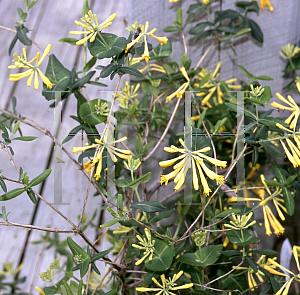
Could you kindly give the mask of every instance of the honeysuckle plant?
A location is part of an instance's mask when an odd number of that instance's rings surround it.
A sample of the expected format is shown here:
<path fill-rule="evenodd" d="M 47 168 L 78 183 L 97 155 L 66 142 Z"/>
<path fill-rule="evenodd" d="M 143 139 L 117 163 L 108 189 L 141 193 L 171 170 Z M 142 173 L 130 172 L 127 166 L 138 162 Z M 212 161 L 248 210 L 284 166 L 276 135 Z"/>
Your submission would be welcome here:
<path fill-rule="evenodd" d="M 260 73 L 253 74 L 243 67 L 246 61 L 236 66 L 248 80 L 244 81 L 223 74 L 220 60 L 204 68 L 202 63 L 216 46 L 226 46 L 234 51 L 234 43 L 247 42 L 247 46 L 256 46 L 250 38 L 238 39 L 246 34 L 259 43 L 264 43 L 263 34 L 258 24 L 252 19 L 252 15 L 267 7 L 273 11 L 270 1 L 236 1 L 227 9 L 220 10 L 219 0 L 200 0 L 190 5 L 186 11 L 179 7 L 173 24 L 164 28 L 154 28 L 150 18 L 128 25 L 124 36 L 106 32 L 107 26 L 112 30 L 118 16 L 114 12 L 105 20 L 97 3 L 91 11 L 88 0 L 83 0 L 81 21 L 70 19 L 70 29 L 73 22 L 84 30 L 70 32 L 76 39 L 62 36 L 58 41 L 84 47 L 83 66 L 69 69 L 64 65 L 59 52 L 50 52 L 51 44 L 31 60 L 27 60 L 28 48 L 14 55 L 9 69 L 22 69 L 19 73 L 10 74 L 7 80 L 26 88 L 22 78 L 28 77 L 27 87 L 34 81 L 34 88 L 39 91 L 39 75 L 44 83 L 41 94 L 53 107 L 56 103 L 53 91 L 61 91 L 63 100 L 77 106 L 76 111 L 71 117 L 76 125 L 59 145 L 62 151 L 73 163 L 66 169 L 77 169 L 86 179 L 79 184 L 86 189 L 82 208 L 71 208 L 78 213 L 78 220 L 72 220 L 49 202 L 44 190 L 38 192 L 34 188 L 52 175 L 49 167 L 39 175 L 34 175 L 13 155 L 17 142 L 24 141 L 24 145 L 37 138 L 21 132 L 24 123 L 54 140 L 48 126 L 24 115 L 16 102 L 24 97 L 12 98 L 12 110 L 0 110 L 1 151 L 13 166 L 15 176 L 0 162 L 0 179 L 2 208 L 0 226 L 11 226 L 45 232 L 36 243 L 43 243 L 45 251 L 43 255 L 55 255 L 52 263 L 43 267 L 35 291 L 42 295 L 67 294 L 125 295 L 142 294 L 170 295 L 179 294 L 244 294 L 258 290 L 263 294 L 294 294 L 294 283 L 299 281 L 299 275 L 275 261 L 277 252 L 262 247 L 265 236 L 285 234 L 285 215 L 293 215 L 300 185 L 300 139 L 298 98 L 300 94 L 300 79 L 298 75 L 300 51 L 298 46 L 291 44 L 284 45 L 279 55 L 287 62 L 285 70 L 293 80 L 283 90 L 294 91 L 293 97 L 288 93 L 278 94 L 273 100 L 271 88 L 260 84 L 273 79 Z M 4 205 L 12 199 L 24 197 L 25 192 L 34 206 L 39 198 L 70 225 L 68 229 L 44 227 L 34 224 L 20 224 L 15 215 L 9 213 Z M 8 294 L 31 294 L 31 290 L 23 290 L 21 284 L 26 278 L 13 278 L 26 264 L 15 265 L 12 260 L 4 263 L 0 275 L 0 288 Z M 25 22 L 29 12 L 33 13 L 36 0 L 24 0 L 24 8 L 18 8 L 17 30 L 9 49 L 10 54 L 18 40 L 26 46 L 37 46 L 42 50 L 37 36 L 33 43 Z M 103 90 L 103 79 L 109 77 L 117 82 L 110 103 L 103 97 L 89 97 L 85 88 L 94 87 Z M 245 163 L 245 179 L 239 182 L 234 170 L 242 157 Z M 172 41 L 182 40 L 182 48 L 172 53 Z M 241 89 L 245 94 L 243 107 L 238 104 L 237 93 Z M 200 52 L 203 48 L 207 48 L 200 60 L 196 60 L 189 52 Z M 299 246 L 292 248 L 298 271 Z M 275 109 L 288 111 L 285 118 L 277 117 Z M 82 135 L 81 145 L 72 143 L 79 131 Z M 87 202 L 95 209 L 91 216 L 86 211 Z M 273 155 L 281 157 L 281 161 L 269 160 Z M 91 188 L 95 191 L 94 198 L 89 197 Z M 273 107 L 267 111 L 261 107 L 267 105 Z M 45 72 L 39 65 L 47 63 Z M 237 121 L 243 111 L 245 119 Z M 190 36 L 195 36 L 195 42 L 190 42 Z M 179 5 L 184 1 L 171 0 Z M 164 30 L 166 35 L 155 32 Z M 67 141 L 73 148 L 66 148 Z M 263 222 L 258 222 L 259 213 Z M 31 268 L 28 273 L 37 273 Z M 57 40 L 46 40 L 52 44 Z"/>

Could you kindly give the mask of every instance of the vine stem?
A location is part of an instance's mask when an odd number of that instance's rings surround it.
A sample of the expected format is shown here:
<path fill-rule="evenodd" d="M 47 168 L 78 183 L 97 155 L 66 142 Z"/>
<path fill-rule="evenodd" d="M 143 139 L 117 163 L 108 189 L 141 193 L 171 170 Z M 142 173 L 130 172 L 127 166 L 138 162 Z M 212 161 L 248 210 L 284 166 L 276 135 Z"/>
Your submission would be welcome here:
<path fill-rule="evenodd" d="M 0 222 L 0 225 L 9 226 L 20 227 L 24 229 L 29 229 L 29 230 L 33 229 L 38 230 L 49 232 L 62 233 L 77 233 L 77 230 L 65 230 L 53 228 L 48 228 L 36 226 L 25 224 L 13 223 L 6 221 L 4 222 Z"/>
<path fill-rule="evenodd" d="M 151 157 L 155 152 L 164 139 L 172 123 L 178 109 L 181 99 L 181 97 L 179 97 L 176 104 L 170 119 L 166 127 L 166 128 L 161 137 L 154 148 L 151 151 L 144 159 L 145 161 Z"/>
<path fill-rule="evenodd" d="M 199 67 L 205 58 L 211 50 L 212 49 L 214 44 L 215 44 L 218 39 L 218 37 L 216 37 L 212 43 L 200 59 L 195 68 L 195 70 Z"/>
<path fill-rule="evenodd" d="M 116 97 L 116 94 L 118 90 L 120 82 L 122 76 L 120 74 L 115 91 L 115 94 L 111 103 L 110 110 L 107 118 L 107 122 L 104 128 L 104 130 L 101 136 L 100 141 L 102 141 L 105 134 L 109 128 L 109 124 L 111 123 L 111 117 L 114 104 L 114 101 Z M 94 165 L 92 170 L 91 168 L 91 171 L 89 177 L 89 181 L 87 190 L 83 206 L 81 211 L 80 220 L 78 226 L 79 230 L 81 227 L 81 226 L 85 210 L 89 194 L 90 188 L 92 181 L 92 177 L 94 169 Z M 94 156 L 95 159 L 100 147 L 100 144 L 99 144 L 96 149 Z M 108 203 L 107 198 L 106 199 L 106 203 Z"/>

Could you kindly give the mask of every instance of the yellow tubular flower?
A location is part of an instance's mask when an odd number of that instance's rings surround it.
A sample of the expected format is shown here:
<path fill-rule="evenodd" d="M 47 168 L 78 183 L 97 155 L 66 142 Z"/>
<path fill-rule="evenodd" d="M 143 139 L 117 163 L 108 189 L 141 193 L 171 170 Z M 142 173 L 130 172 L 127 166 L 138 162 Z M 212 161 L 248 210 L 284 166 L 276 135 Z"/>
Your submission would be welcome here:
<path fill-rule="evenodd" d="M 16 64 L 8 66 L 9 69 L 21 68 L 25 68 L 29 69 L 22 73 L 12 74 L 10 74 L 10 76 L 9 80 L 12 81 L 17 81 L 25 77 L 29 77 L 27 81 L 27 86 L 30 87 L 32 82 L 33 76 L 34 78 L 34 88 L 37 90 L 39 86 L 38 75 L 39 74 L 42 79 L 43 83 L 45 83 L 47 87 L 47 88 L 51 89 L 53 85 L 49 79 L 44 75 L 38 67 L 43 61 L 46 56 L 49 52 L 51 48 L 51 44 L 49 44 L 46 48 L 40 60 L 40 52 L 37 53 L 37 56 L 30 61 L 27 61 L 27 58 L 25 48 L 23 48 L 23 53 L 19 57 L 16 53 L 13 55 L 16 59 L 12 61 Z M 31 63 L 35 61 L 35 65 L 34 67 Z"/>
<path fill-rule="evenodd" d="M 270 2 L 270 0 L 261 0 L 260 4 L 262 12 L 263 11 L 264 11 L 265 6 L 267 6 L 272 13 L 274 9 Z"/>
<path fill-rule="evenodd" d="M 45 295 L 45 292 L 42 290 L 44 289 L 42 289 L 37 286 L 35 288 L 41 295 Z"/>
<path fill-rule="evenodd" d="M 284 106 L 276 102 L 272 102 L 270 105 L 276 108 L 292 111 L 292 114 L 284 121 L 286 124 L 290 124 L 290 129 L 295 130 L 300 113 L 299 107 L 298 106 L 290 95 L 286 96 L 288 97 L 288 100 L 278 93 L 276 93 L 277 97 L 282 101 L 288 105 L 290 106 Z"/>
<path fill-rule="evenodd" d="M 289 43 L 289 44 L 285 45 L 287 46 L 282 47 L 282 51 L 278 53 L 285 59 L 290 59 L 300 52 L 300 48 L 298 46 L 294 46 L 294 45 Z"/>
<path fill-rule="evenodd" d="M 174 295 L 173 291 L 178 290 L 192 288 L 194 283 L 190 283 L 179 286 L 175 283 L 182 275 L 183 271 L 178 272 L 180 273 L 174 274 L 172 278 L 166 279 L 164 273 L 160 276 L 162 283 L 163 284 L 159 283 L 153 276 L 152 281 L 159 287 L 157 288 L 148 288 L 142 287 L 136 288 L 136 291 L 143 292 L 153 291 L 157 291 L 159 292 L 155 294 L 168 295 Z"/>
<path fill-rule="evenodd" d="M 154 35 L 151 33 L 149 35 L 154 38 L 162 44 L 160 45 L 165 44 L 167 44 L 168 40 L 168 38 L 166 37 L 158 37 Z"/>
<path fill-rule="evenodd" d="M 208 0 L 203 0 L 203 4 L 208 5 L 210 1 Z"/>
<path fill-rule="evenodd" d="M 270 272 L 272 274 L 282 276 L 289 278 L 282 286 L 278 292 L 274 295 L 287 295 L 290 287 L 293 280 L 300 281 L 300 271 L 299 260 L 297 250 L 300 247 L 296 246 L 293 246 L 293 250 L 292 250 L 296 263 L 298 271 L 298 274 L 295 274 L 281 265 L 277 263 L 274 259 L 269 258 L 268 261 L 269 265 L 265 265 L 264 268 Z M 274 269 L 272 268 L 277 267 L 285 271 L 291 275 L 292 276 L 289 276 Z"/>
<path fill-rule="evenodd" d="M 105 134 L 103 138 L 103 142 L 97 139 L 95 140 L 96 144 L 94 144 L 84 147 L 73 147 L 72 153 L 76 153 L 81 152 L 86 150 L 89 149 L 97 147 L 98 150 L 96 155 L 93 157 L 91 166 L 92 165 L 93 167 L 97 162 L 98 164 L 95 175 L 94 176 L 97 180 L 100 179 L 100 175 L 102 170 L 102 157 L 105 147 L 113 162 L 114 161 L 115 163 L 117 160 L 116 156 L 125 160 L 129 158 L 131 154 L 131 150 L 124 150 L 116 148 L 115 149 L 115 144 L 119 142 L 121 142 L 127 140 L 127 137 L 124 137 L 118 140 L 107 142 L 108 138 L 107 134 Z"/>
<path fill-rule="evenodd" d="M 218 160 L 205 155 L 202 153 L 208 151 L 211 147 L 206 147 L 197 151 L 192 152 L 188 150 L 184 143 L 182 139 L 178 139 L 184 148 L 180 149 L 174 146 L 169 147 L 165 147 L 164 150 L 171 153 L 178 152 L 183 154 L 171 160 L 162 161 L 158 164 L 162 167 L 167 167 L 172 166 L 176 162 L 180 160 L 177 164 L 173 166 L 174 171 L 166 175 L 161 175 L 161 184 L 165 183 L 166 185 L 171 178 L 175 177 L 174 182 L 176 183 L 175 190 L 180 189 L 184 183 L 185 179 L 188 169 L 192 168 L 193 182 L 193 186 L 195 190 L 199 190 L 199 184 L 197 172 L 197 168 L 200 176 L 200 181 L 202 185 L 205 194 L 209 194 L 211 191 L 205 178 L 204 173 L 212 180 L 216 180 L 221 183 L 224 183 L 224 176 L 221 176 L 210 170 L 204 163 L 204 159 L 217 166 L 221 168 L 225 168 L 228 162 Z"/>
<path fill-rule="evenodd" d="M 91 9 L 85 16 L 81 18 L 82 23 L 78 21 L 74 21 L 76 25 L 80 26 L 85 30 L 83 31 L 70 31 L 69 34 L 77 35 L 80 34 L 88 34 L 86 37 L 76 42 L 76 45 L 81 45 L 85 43 L 88 39 L 90 42 L 94 42 L 99 30 L 101 30 L 112 25 L 112 20 L 116 17 L 116 13 L 113 14 L 101 24 L 98 23 L 97 15 L 95 14 L 93 15 Z"/>
<path fill-rule="evenodd" d="M 183 75 L 187 81 L 178 88 L 175 92 L 170 95 L 166 97 L 166 104 L 169 100 L 171 102 L 174 97 L 177 96 L 178 98 L 182 96 L 188 87 L 190 82 L 190 80 L 184 67 L 181 67 L 180 70 Z"/>
<path fill-rule="evenodd" d="M 200 80 L 204 78 L 205 76 L 209 75 L 209 79 L 205 84 L 200 87 L 208 89 L 208 93 L 206 92 L 201 92 L 195 95 L 202 97 L 204 96 L 203 101 L 202 99 L 201 103 L 204 107 L 205 104 L 207 107 L 212 107 L 212 106 L 209 101 L 213 96 L 213 100 L 213 101 L 215 105 L 224 103 L 223 102 L 223 97 L 224 95 L 221 89 L 221 84 L 217 80 L 220 74 L 218 73 L 220 69 L 221 65 L 221 62 L 219 62 L 216 67 L 213 73 L 204 68 L 203 68 L 199 74 L 200 77 L 196 77 L 196 79 Z M 224 81 L 227 85 L 230 88 L 235 89 L 239 89 L 243 86 L 239 85 L 231 85 L 228 83 L 232 83 L 237 81 L 236 77 L 228 80 Z M 199 87 L 199 83 L 195 83 L 194 85 L 195 87 Z M 216 91 L 217 96 L 217 100 L 215 96 L 214 95 Z"/>
<path fill-rule="evenodd" d="M 227 202 L 242 201 L 256 201 L 260 202 L 259 205 L 263 207 L 264 222 L 266 231 L 265 234 L 269 236 L 272 234 L 271 227 L 273 228 L 275 234 L 278 235 L 284 233 L 284 228 L 277 219 L 272 212 L 270 208 L 267 204 L 268 201 L 273 201 L 273 203 L 281 220 L 286 220 L 282 212 L 288 213 L 287 212 L 286 208 L 283 206 L 284 200 L 281 194 L 282 190 L 277 186 L 276 191 L 272 194 L 265 181 L 264 175 L 261 175 L 261 181 L 265 188 L 266 189 L 256 189 L 252 191 L 258 196 L 258 198 L 244 197 L 246 198 L 241 197 L 231 198 Z M 265 197 L 266 191 L 269 196 Z M 260 184 L 256 184 L 256 186 L 260 186 Z"/>

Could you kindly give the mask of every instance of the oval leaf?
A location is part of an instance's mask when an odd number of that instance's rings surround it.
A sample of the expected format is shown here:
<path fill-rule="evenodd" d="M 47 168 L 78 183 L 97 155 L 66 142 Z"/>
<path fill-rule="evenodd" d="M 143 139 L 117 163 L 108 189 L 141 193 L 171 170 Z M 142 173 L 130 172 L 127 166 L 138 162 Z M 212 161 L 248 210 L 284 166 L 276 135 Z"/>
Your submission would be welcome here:
<path fill-rule="evenodd" d="M 155 271 L 165 271 L 171 267 L 173 259 L 174 254 L 175 256 L 174 248 L 175 247 L 171 246 L 166 242 L 157 238 L 154 238 L 155 242 L 154 247 L 155 245 L 155 251 L 153 257 L 151 261 L 147 258 L 146 257 L 145 263 L 145 267 L 150 270 Z"/>

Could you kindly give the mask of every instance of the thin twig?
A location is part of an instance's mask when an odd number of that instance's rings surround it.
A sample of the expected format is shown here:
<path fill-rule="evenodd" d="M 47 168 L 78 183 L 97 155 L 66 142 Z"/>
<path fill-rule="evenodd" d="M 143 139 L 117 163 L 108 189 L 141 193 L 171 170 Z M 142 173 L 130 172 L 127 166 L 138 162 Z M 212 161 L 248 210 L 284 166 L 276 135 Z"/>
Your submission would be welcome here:
<path fill-rule="evenodd" d="M 213 47 L 213 46 L 216 42 L 218 40 L 217 36 L 212 43 L 203 55 L 197 64 L 195 68 L 195 70 L 198 68 L 208 54 Z"/>
<path fill-rule="evenodd" d="M 49 239 L 49 235 L 47 235 L 47 236 L 44 242 L 43 241 L 43 246 L 41 250 L 38 255 L 37 262 L 36 262 L 32 277 L 32 280 L 30 286 L 28 295 L 31 295 L 33 287 L 34 281 L 37 271 L 40 260 L 42 257 L 42 255 L 46 247 L 48 239 Z"/>
<path fill-rule="evenodd" d="M 166 128 L 161 137 L 158 141 L 156 145 L 151 151 L 144 159 L 145 161 L 151 157 L 155 152 L 163 140 L 167 133 L 169 129 L 171 124 L 172 124 L 174 118 L 179 106 L 181 99 L 181 97 L 179 97 L 176 104 L 171 117 L 166 127 Z"/>
<path fill-rule="evenodd" d="M 25 224 L 13 223 L 6 221 L 4 222 L 0 222 L 0 225 L 9 226 L 20 227 L 24 229 L 29 229 L 29 230 L 33 229 L 38 230 L 49 232 L 64 233 L 77 233 L 77 231 L 75 230 L 65 230 L 53 228 L 48 228 L 31 225 Z"/>

